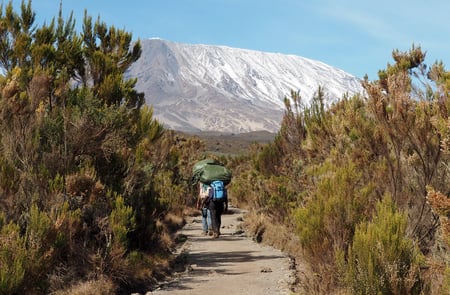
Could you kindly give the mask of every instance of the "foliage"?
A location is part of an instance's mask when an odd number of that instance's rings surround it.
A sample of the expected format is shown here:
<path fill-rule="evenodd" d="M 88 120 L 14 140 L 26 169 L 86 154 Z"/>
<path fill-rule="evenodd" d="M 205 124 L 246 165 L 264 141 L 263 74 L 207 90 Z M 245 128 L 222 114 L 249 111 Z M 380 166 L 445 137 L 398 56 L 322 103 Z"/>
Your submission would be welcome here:
<path fill-rule="evenodd" d="M 302 115 L 304 107 L 302 103 L 302 99 L 298 92 L 293 92 L 292 90 L 290 98 L 285 98 L 284 101 L 286 109 L 282 122 L 280 130 L 275 138 L 274 142 L 263 147 L 258 153 L 254 163 L 256 169 L 260 172 L 267 176 L 274 174 L 280 170 L 284 170 L 289 171 L 291 167 L 290 163 L 285 161 L 285 155 L 293 155 L 300 156 L 299 153 L 302 153 L 301 145 L 305 138 L 306 132 L 305 120 Z"/>
<path fill-rule="evenodd" d="M 21 292 L 47 293 L 92 277 L 104 278 L 108 285 L 132 284 L 135 257 L 157 256 L 169 250 L 174 213 L 181 216 L 185 208 L 195 204 L 196 192 L 190 181 L 192 165 L 206 156 L 204 144 L 197 137 L 189 137 L 166 130 L 153 117 L 153 108 L 143 106 L 145 96 L 135 90 L 136 79 L 126 80 L 124 73 L 141 54 L 139 39 L 133 43 L 131 33 L 107 25 L 99 19 L 94 22 L 86 11 L 81 34 L 77 33 L 72 15 L 67 19 L 62 18 L 62 6 L 57 17 L 47 24 L 37 27 L 30 1 L 24 2 L 16 13 L 11 2 L 0 9 L 0 179 L 0 249 L 0 286 L 2 293 Z M 422 262 L 415 245 L 428 257 L 427 263 L 438 265 L 448 272 L 448 255 L 432 255 L 440 252 L 435 244 L 449 246 L 447 196 L 450 185 L 448 163 L 450 155 L 449 108 L 450 75 L 440 61 L 427 68 L 424 51 L 414 46 L 407 52 L 393 51 L 395 63 L 380 71 L 376 81 L 363 80 L 364 93 L 329 103 L 325 87 L 319 87 L 308 106 L 294 90 L 285 101 L 286 110 L 280 130 L 272 143 L 262 146 L 253 146 L 250 154 L 232 158 L 223 156 L 218 159 L 233 171 L 233 180 L 229 187 L 230 199 L 275 224 L 283 224 L 302 248 L 302 253 L 313 271 L 322 272 L 320 277 L 308 276 L 310 290 L 329 292 L 339 287 L 356 290 L 355 284 L 389 292 L 415 291 L 431 285 L 418 269 Z M 340 281 L 336 272 L 339 265 L 348 279 Z M 372 270 L 378 272 L 383 281 L 370 275 Z M 153 267 L 148 263 L 140 263 L 139 267 Z M 392 196 L 392 202 L 385 201 L 385 196 Z"/>
<path fill-rule="evenodd" d="M 317 188 L 306 206 L 295 210 L 293 216 L 297 229 L 301 244 L 313 261 L 319 261 L 322 263 L 331 263 L 334 258 L 334 251 L 346 248 L 354 233 L 355 225 L 365 218 L 365 214 L 370 208 L 370 197 L 372 189 L 370 183 L 363 184 L 361 175 L 353 164 L 333 166 L 336 165 L 325 161 L 314 173 L 318 176 Z"/>
<path fill-rule="evenodd" d="M 425 54 L 420 48 L 413 45 L 410 51 L 404 52 L 394 50 L 392 55 L 395 63 L 380 71 L 378 80 L 369 81 L 366 77 L 362 82 L 366 92 L 351 97 L 345 96 L 338 101 L 329 103 L 325 87 L 320 87 L 308 105 L 302 103 L 298 93 L 292 92 L 290 98 L 286 100 L 286 110 L 281 129 L 272 143 L 254 150 L 247 161 L 238 165 L 230 191 L 248 204 L 251 210 L 263 217 L 292 229 L 297 234 L 290 239 L 298 239 L 302 247 L 301 255 L 314 273 L 320 273 L 320 277 L 310 275 L 302 279 L 309 291 L 331 292 L 340 287 L 347 288 L 351 281 L 340 281 L 337 275 L 337 255 L 344 261 L 349 258 L 350 245 L 355 244 L 357 224 L 370 224 L 369 217 L 374 215 L 375 204 L 389 194 L 395 207 L 404 212 L 402 224 L 403 237 L 420 248 L 421 252 L 430 256 L 436 252 L 434 245 L 443 225 L 439 221 L 426 198 L 428 186 L 438 191 L 448 192 L 450 187 L 448 175 L 449 145 L 449 75 L 440 61 L 429 67 L 425 64 Z M 416 264 L 411 264 L 411 269 L 399 275 L 395 268 L 385 268 L 385 276 L 400 281 L 394 288 L 429 288 L 430 280 Z M 418 257 L 416 248 L 397 249 L 405 257 Z M 362 273 L 368 273 L 368 264 L 360 265 Z M 437 262 L 430 258 L 428 262 L 432 265 Z M 378 285 L 374 288 L 382 288 L 382 282 Z"/>
<path fill-rule="evenodd" d="M 438 217 L 441 225 L 437 233 L 437 235 L 433 253 L 435 257 L 439 257 L 441 259 L 433 259 L 428 276 L 429 275 L 432 279 L 432 283 L 436 286 L 432 290 L 438 290 L 438 293 L 444 294 L 450 292 L 450 254 L 448 250 L 450 246 L 450 198 L 447 196 L 437 191 L 430 187 L 427 187 L 427 200 L 435 213 Z"/>
<path fill-rule="evenodd" d="M 348 251 L 347 263 L 344 263 L 344 272 L 346 285 L 350 287 L 353 293 L 362 294 L 421 294 L 420 266 L 425 262 L 419 250 L 412 240 L 406 236 L 406 215 L 397 211 L 391 197 L 387 196 L 377 203 L 375 215 L 371 221 L 360 223 L 356 228 L 352 243 Z"/>
<path fill-rule="evenodd" d="M 26 252 L 25 239 L 20 236 L 20 230 L 19 226 L 13 223 L 9 223 L 1 226 L 0 229 L 0 267 L 0 292 L 3 294 L 13 293 L 19 290 L 19 288 L 23 282 L 26 271 Z"/>
<path fill-rule="evenodd" d="M 134 230 L 134 219 L 133 212 L 131 207 L 125 205 L 123 197 L 119 196 L 115 198 L 115 205 L 111 212 L 110 217 L 110 223 L 111 229 L 113 236 L 113 242 L 118 244 L 125 249 L 127 249 L 127 236 L 130 231 Z"/>
<path fill-rule="evenodd" d="M 11 1 L 0 9 L 0 110 L 0 167 L 1 219 L 2 241 L 1 276 L 1 291 L 45 293 L 63 286 L 76 285 L 79 280 L 106 276 L 116 285 L 131 283 L 134 277 L 126 255 L 134 251 L 147 255 L 168 251 L 159 238 L 167 235 L 167 228 L 159 226 L 171 210 L 181 214 L 183 206 L 189 204 L 189 166 L 201 151 L 201 143 L 166 132 L 160 123 L 154 119 L 152 107 L 143 106 L 145 96 L 134 89 L 137 79 L 125 79 L 125 72 L 141 55 L 140 40 L 133 41 L 130 33 L 105 24 L 98 18 L 94 23 L 86 11 L 81 32 L 76 32 L 72 14 L 65 20 L 62 15 L 62 4 L 58 15 L 49 24 L 37 25 L 30 1 L 22 3 L 19 12 L 14 11 Z M 142 263 L 141 267 L 153 267 Z"/>

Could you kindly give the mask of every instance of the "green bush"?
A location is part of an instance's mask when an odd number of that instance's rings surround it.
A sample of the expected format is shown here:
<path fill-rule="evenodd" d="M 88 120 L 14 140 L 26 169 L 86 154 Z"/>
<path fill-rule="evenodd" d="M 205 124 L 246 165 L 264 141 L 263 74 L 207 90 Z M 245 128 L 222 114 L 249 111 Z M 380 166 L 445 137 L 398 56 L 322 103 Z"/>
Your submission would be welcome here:
<path fill-rule="evenodd" d="M 361 184 L 361 174 L 357 171 L 357 167 L 351 163 L 345 165 L 335 166 L 336 164 L 331 161 L 327 161 L 309 173 L 313 176 L 317 178 L 317 188 L 309 197 L 304 207 L 299 208 L 294 211 L 293 215 L 299 239 L 307 257 L 312 259 L 314 264 L 321 263 L 329 263 L 334 261 L 334 249 L 345 249 L 348 245 L 352 238 L 355 225 L 363 219 L 365 211 L 370 204 L 370 195 L 372 191 L 370 184 Z"/>
<path fill-rule="evenodd" d="M 26 271 L 27 252 L 24 238 L 20 236 L 20 230 L 19 226 L 13 223 L 9 223 L 0 228 L 0 294 L 11 294 L 18 290 L 24 279 Z"/>
<path fill-rule="evenodd" d="M 110 225 L 112 232 L 114 236 L 114 241 L 120 245 L 125 249 L 127 249 L 128 243 L 127 237 L 128 233 L 134 229 L 135 223 L 134 217 L 133 215 L 133 211 L 131 207 L 125 205 L 124 200 L 122 196 L 118 196 L 115 200 L 115 207 L 112 211 L 110 215 Z"/>
<path fill-rule="evenodd" d="M 253 195 L 254 188 L 252 187 L 255 181 L 256 177 L 254 173 L 243 173 L 238 177 L 234 178 L 228 188 L 229 197 L 229 201 L 242 208 L 248 207 L 249 203 L 252 204 L 251 200 L 255 200 L 257 196 Z"/>
<path fill-rule="evenodd" d="M 47 271 L 48 263 L 51 259 L 51 254 L 53 251 L 52 246 L 54 242 L 53 237 L 51 234 L 51 221 L 47 214 L 39 209 L 36 205 L 32 205 L 29 215 L 29 221 L 27 227 L 26 234 L 27 262 L 27 271 L 29 275 L 37 278 Z"/>
<path fill-rule="evenodd" d="M 387 196 L 377 204 L 376 213 L 372 221 L 360 223 L 356 229 L 352 244 L 349 248 L 347 262 L 344 262 L 344 255 L 339 255 L 340 262 L 338 264 L 343 268 L 343 278 L 346 286 L 355 294 L 421 294 L 421 282 L 419 268 L 425 260 L 412 239 L 406 236 L 407 218 L 405 214 L 398 211 L 390 196 Z"/>

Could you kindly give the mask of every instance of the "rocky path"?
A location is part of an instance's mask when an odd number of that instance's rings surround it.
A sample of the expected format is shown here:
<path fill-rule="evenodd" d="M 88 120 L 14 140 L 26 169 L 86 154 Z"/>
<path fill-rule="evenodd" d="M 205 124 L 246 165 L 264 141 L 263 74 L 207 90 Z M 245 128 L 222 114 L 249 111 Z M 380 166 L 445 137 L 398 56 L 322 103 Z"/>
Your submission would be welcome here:
<path fill-rule="evenodd" d="M 184 266 L 175 275 L 172 280 L 162 283 L 159 287 L 148 294 L 170 294 L 174 295 L 201 294 L 229 295 L 240 294 L 263 295 L 291 294 L 289 290 L 290 284 L 294 279 L 294 272 L 291 268 L 290 261 L 283 253 L 276 249 L 258 244 L 245 234 L 241 227 L 245 212 L 237 208 L 230 208 L 229 213 L 222 216 L 222 235 L 217 239 L 201 235 L 201 217 L 196 217 L 190 220 L 180 233 L 183 237 L 187 238 L 186 242 L 178 250 L 179 258 Z"/>

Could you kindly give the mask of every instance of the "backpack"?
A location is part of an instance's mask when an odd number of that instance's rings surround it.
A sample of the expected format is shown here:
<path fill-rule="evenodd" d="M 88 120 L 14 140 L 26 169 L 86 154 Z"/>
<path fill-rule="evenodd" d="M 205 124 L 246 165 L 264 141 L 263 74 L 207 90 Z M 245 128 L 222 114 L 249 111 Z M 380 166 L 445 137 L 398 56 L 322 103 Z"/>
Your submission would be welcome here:
<path fill-rule="evenodd" d="M 224 185 L 224 182 L 220 180 L 216 180 L 216 181 L 211 182 L 211 187 L 213 191 L 213 196 L 212 200 L 215 201 L 225 201 L 226 195 L 226 189 Z"/>

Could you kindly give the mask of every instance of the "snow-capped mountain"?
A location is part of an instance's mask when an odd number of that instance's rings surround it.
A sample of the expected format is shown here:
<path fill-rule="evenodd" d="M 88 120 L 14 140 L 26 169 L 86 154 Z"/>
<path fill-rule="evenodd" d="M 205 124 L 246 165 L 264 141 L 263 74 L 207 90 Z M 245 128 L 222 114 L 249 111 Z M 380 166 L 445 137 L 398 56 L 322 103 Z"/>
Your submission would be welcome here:
<path fill-rule="evenodd" d="M 291 90 L 300 92 L 302 99 L 307 103 L 321 85 L 330 100 L 340 99 L 346 93 L 351 94 L 363 91 L 359 79 L 343 71 L 320 62 L 298 56 L 264 52 L 220 46 L 184 44 L 158 39 L 141 40 L 142 54 L 139 60 L 131 66 L 127 73 L 128 77 L 138 77 L 136 89 L 145 93 L 146 103 L 153 106 L 155 117 L 168 128 L 181 131 L 215 131 L 235 133 L 263 130 L 274 132 L 278 131 L 284 111 L 284 97 L 290 97 Z"/>

